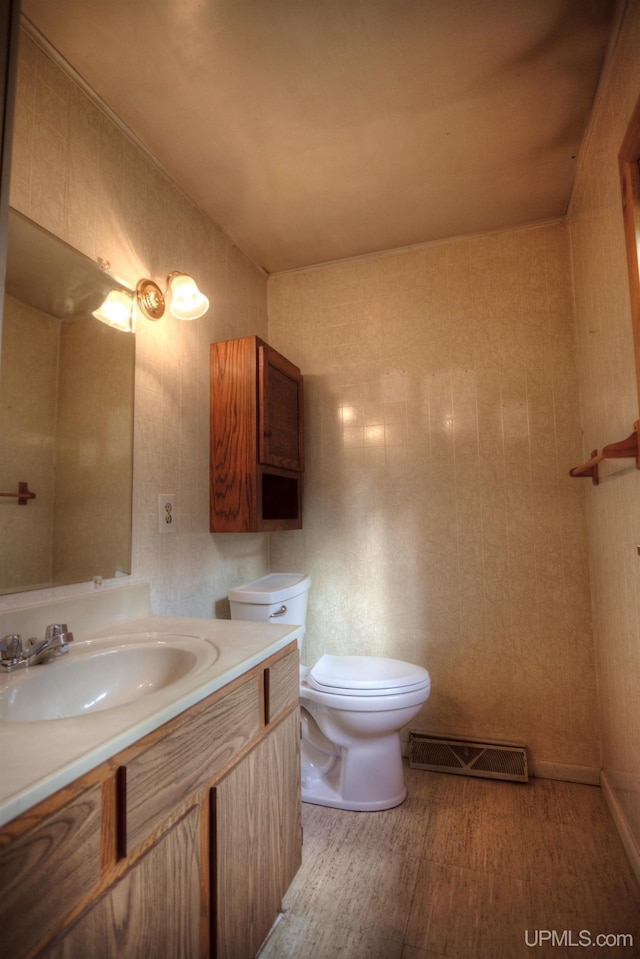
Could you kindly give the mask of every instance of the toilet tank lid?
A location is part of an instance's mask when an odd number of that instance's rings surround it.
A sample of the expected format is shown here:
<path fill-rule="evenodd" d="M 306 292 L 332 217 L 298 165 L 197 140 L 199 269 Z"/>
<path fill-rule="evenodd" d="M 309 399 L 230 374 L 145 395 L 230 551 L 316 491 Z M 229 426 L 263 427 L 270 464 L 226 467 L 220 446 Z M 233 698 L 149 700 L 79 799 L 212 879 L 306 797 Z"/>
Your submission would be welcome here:
<path fill-rule="evenodd" d="M 302 593 L 308 591 L 311 583 L 311 576 L 305 573 L 272 573 L 240 586 L 230 589 L 228 596 L 230 601 L 251 604 L 268 605 L 289 600 Z"/>

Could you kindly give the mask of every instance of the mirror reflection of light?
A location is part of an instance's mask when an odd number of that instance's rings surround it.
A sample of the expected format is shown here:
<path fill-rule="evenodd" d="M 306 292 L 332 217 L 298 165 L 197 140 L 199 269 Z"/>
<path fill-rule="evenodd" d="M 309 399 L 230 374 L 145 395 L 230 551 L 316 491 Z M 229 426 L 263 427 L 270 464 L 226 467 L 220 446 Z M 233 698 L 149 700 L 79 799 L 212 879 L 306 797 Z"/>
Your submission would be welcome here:
<path fill-rule="evenodd" d="M 354 422 L 357 418 L 357 414 L 353 407 L 349 406 L 344 406 L 340 408 L 339 413 L 342 423 L 346 426 Z"/>
<path fill-rule="evenodd" d="M 117 289 L 110 292 L 99 308 L 93 311 L 93 315 L 104 323 L 113 328 L 121 331 L 134 332 L 133 311 L 133 296 L 129 291 Z"/>
<path fill-rule="evenodd" d="M 364 431 L 365 443 L 370 445 L 373 444 L 380 445 L 384 440 L 384 428 L 381 424 L 377 426 L 367 426 Z"/>

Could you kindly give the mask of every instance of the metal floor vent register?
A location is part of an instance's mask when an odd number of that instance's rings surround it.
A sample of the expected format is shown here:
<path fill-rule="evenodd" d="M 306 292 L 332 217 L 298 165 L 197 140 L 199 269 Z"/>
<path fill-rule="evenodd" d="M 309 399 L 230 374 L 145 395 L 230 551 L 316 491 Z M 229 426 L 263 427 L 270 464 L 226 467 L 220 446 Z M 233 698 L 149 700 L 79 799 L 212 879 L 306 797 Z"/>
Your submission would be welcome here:
<path fill-rule="evenodd" d="M 483 743 L 472 740 L 461 740 L 450 737 L 436 737 L 425 734 L 410 732 L 410 742 L 409 763 L 411 767 L 488 778 L 528 782 L 528 772 L 526 751 L 524 747 L 494 742 Z"/>

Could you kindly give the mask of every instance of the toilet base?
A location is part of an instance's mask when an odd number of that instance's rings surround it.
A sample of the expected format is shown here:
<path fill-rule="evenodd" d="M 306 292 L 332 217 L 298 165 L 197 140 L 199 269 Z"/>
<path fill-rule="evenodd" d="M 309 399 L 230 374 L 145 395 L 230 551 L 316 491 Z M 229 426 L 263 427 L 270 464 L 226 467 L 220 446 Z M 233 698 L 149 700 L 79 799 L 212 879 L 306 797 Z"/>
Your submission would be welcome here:
<path fill-rule="evenodd" d="M 320 783 L 309 789 L 302 788 L 302 801 L 307 803 L 352 811 L 379 811 L 392 808 L 399 805 L 405 800 L 407 793 L 406 788 L 397 796 L 375 801 L 363 802 L 350 802 L 344 799 L 326 783 Z"/>
<path fill-rule="evenodd" d="M 320 749 L 303 734 L 315 725 L 311 722 L 303 725 L 301 765 L 301 797 L 303 802 L 354 811 L 376 811 L 392 808 L 401 804 L 407 795 L 402 764 L 399 735 L 393 734 L 350 746 L 346 749 L 332 745 L 331 753 Z"/>

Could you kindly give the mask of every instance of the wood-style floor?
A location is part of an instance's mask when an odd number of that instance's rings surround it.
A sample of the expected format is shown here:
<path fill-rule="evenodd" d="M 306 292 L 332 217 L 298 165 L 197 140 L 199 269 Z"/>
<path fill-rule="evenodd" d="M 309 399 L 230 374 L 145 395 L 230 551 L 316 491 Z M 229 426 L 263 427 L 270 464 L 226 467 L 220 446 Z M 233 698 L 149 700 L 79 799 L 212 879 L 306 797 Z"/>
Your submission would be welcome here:
<path fill-rule="evenodd" d="M 508 959 L 579 959 L 633 959 L 640 956 L 640 891 L 599 788 L 540 779 L 521 784 L 406 769 L 409 796 L 402 807 L 379 813 L 356 813 L 303 804 L 304 841 L 303 864 L 284 901 L 284 915 L 260 953 L 260 959 Z M 633 936 L 633 944 L 596 945 L 596 935 Z M 586 946 L 588 932 L 594 944 Z"/>

